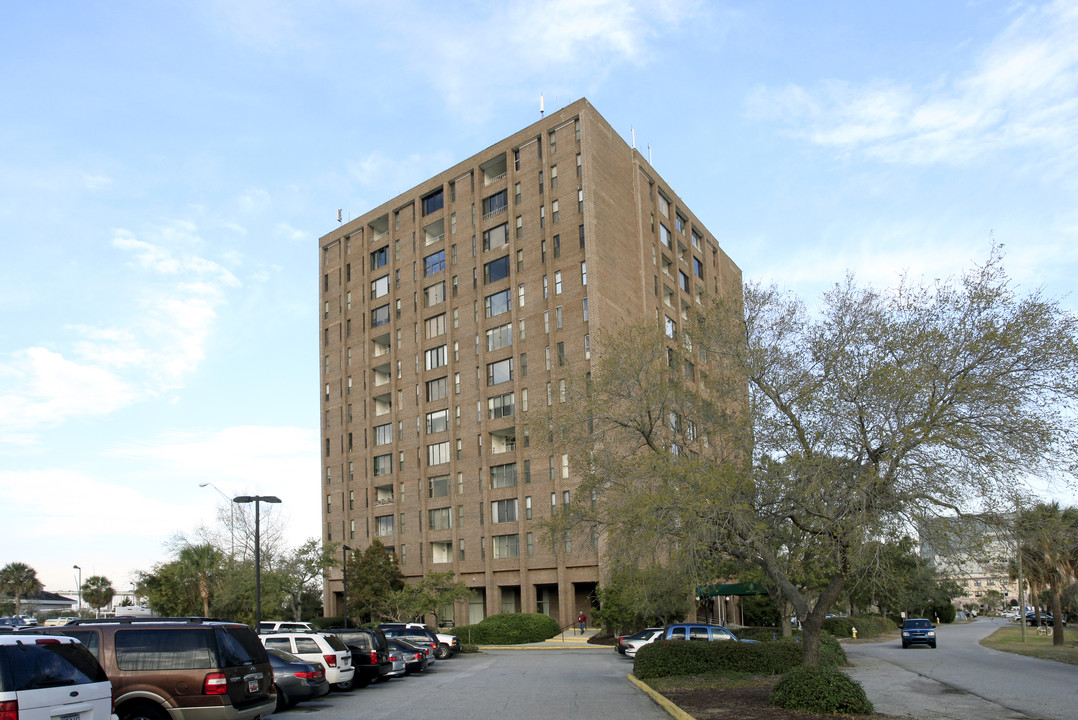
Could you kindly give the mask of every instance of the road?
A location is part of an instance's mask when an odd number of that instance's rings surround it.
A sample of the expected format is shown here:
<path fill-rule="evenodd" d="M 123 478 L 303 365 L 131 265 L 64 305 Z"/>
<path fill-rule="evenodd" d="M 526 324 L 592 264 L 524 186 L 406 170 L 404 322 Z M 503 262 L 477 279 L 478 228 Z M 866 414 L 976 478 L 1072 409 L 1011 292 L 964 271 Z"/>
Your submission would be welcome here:
<path fill-rule="evenodd" d="M 467 718 L 471 720 L 550 720 L 554 718 L 630 718 L 637 720 L 668 720 L 670 716 L 625 678 L 633 664 L 609 648 L 599 650 L 543 649 L 521 650 L 491 650 L 478 654 L 463 654 L 434 664 L 428 672 L 380 683 L 348 693 L 332 693 L 316 702 L 305 702 L 274 716 L 275 720 L 301 720 L 304 714 L 318 713 L 318 720 L 354 720 L 361 717 L 436 718 Z"/>
<path fill-rule="evenodd" d="M 897 638 L 881 643 L 851 643 L 844 646 L 853 666 L 849 673 L 864 685 L 878 712 L 929 719 L 976 720 L 1001 720 L 1005 718 L 1042 718 L 1046 720 L 1072 720 L 1078 716 L 1078 667 L 991 650 L 977 643 L 1008 621 L 998 618 L 984 618 L 968 624 L 937 626 L 938 649 L 916 646 L 903 650 Z"/>

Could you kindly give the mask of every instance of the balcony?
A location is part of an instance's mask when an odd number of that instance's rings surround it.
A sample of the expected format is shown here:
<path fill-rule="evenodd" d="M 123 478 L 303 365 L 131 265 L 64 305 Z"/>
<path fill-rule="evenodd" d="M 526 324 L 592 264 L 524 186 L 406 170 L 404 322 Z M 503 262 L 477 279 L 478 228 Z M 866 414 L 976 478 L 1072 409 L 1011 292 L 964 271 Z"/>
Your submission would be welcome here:
<path fill-rule="evenodd" d="M 392 396 L 390 392 L 383 395 L 373 397 L 372 400 L 374 410 L 374 414 L 376 417 L 392 413 Z"/>
<path fill-rule="evenodd" d="M 389 363 L 373 367 L 373 386 L 378 387 L 387 384 L 391 382 L 391 367 Z"/>
<path fill-rule="evenodd" d="M 514 451 L 516 447 L 516 432 L 515 428 L 509 428 L 507 429 L 491 432 L 490 437 L 490 454 L 492 455 L 505 453 Z"/>
<path fill-rule="evenodd" d="M 394 502 L 393 485 L 386 485 L 384 486 L 375 487 L 375 505 L 380 506 L 392 504 Z"/>
<path fill-rule="evenodd" d="M 371 230 L 371 237 L 369 242 L 373 243 L 389 234 L 389 224 L 388 213 L 370 222 L 369 226 Z"/>
<path fill-rule="evenodd" d="M 507 163 L 504 151 L 502 154 L 482 164 L 480 167 L 483 177 L 483 186 L 486 187 L 506 177 L 507 173 Z"/>
<path fill-rule="evenodd" d="M 444 239 L 445 229 L 445 223 L 444 218 L 436 221 L 424 227 L 425 244 L 428 245 L 438 242 Z"/>

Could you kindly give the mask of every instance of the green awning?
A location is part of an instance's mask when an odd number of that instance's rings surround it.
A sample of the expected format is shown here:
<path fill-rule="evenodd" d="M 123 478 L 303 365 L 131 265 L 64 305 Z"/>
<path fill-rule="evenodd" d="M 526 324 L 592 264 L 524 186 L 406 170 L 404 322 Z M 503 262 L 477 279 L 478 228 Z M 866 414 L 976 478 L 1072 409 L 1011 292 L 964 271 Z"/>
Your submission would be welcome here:
<path fill-rule="evenodd" d="M 695 590 L 697 597 L 735 596 L 767 594 L 761 583 L 750 582 L 748 583 L 736 583 L 699 586 Z"/>

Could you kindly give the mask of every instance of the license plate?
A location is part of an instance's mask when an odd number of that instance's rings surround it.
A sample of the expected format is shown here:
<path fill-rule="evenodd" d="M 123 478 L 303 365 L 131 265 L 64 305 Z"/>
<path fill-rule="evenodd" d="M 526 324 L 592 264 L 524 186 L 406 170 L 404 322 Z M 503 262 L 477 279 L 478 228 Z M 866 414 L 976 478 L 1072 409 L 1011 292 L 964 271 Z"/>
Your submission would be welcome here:
<path fill-rule="evenodd" d="M 258 692 L 260 688 L 258 679 L 248 679 L 248 692 L 253 694 Z M 62 718 L 61 718 L 61 720 L 66 720 Z"/>
<path fill-rule="evenodd" d="M 80 713 L 69 713 L 71 714 L 66 714 L 58 716 L 57 720 L 80 720 Z"/>

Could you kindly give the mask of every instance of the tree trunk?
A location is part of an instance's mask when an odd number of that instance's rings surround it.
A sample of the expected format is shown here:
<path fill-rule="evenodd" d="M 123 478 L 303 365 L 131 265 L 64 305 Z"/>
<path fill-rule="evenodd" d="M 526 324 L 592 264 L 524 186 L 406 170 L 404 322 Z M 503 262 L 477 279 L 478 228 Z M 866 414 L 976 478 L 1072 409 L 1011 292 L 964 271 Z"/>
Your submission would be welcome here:
<path fill-rule="evenodd" d="M 802 620 L 802 665 L 819 666 L 820 662 L 820 648 L 822 628 L 822 617 L 814 612 Z"/>
<path fill-rule="evenodd" d="M 1055 584 L 1052 585 L 1051 592 L 1053 623 L 1053 646 L 1060 647 L 1064 646 L 1064 633 L 1062 609 L 1062 590 Z"/>

